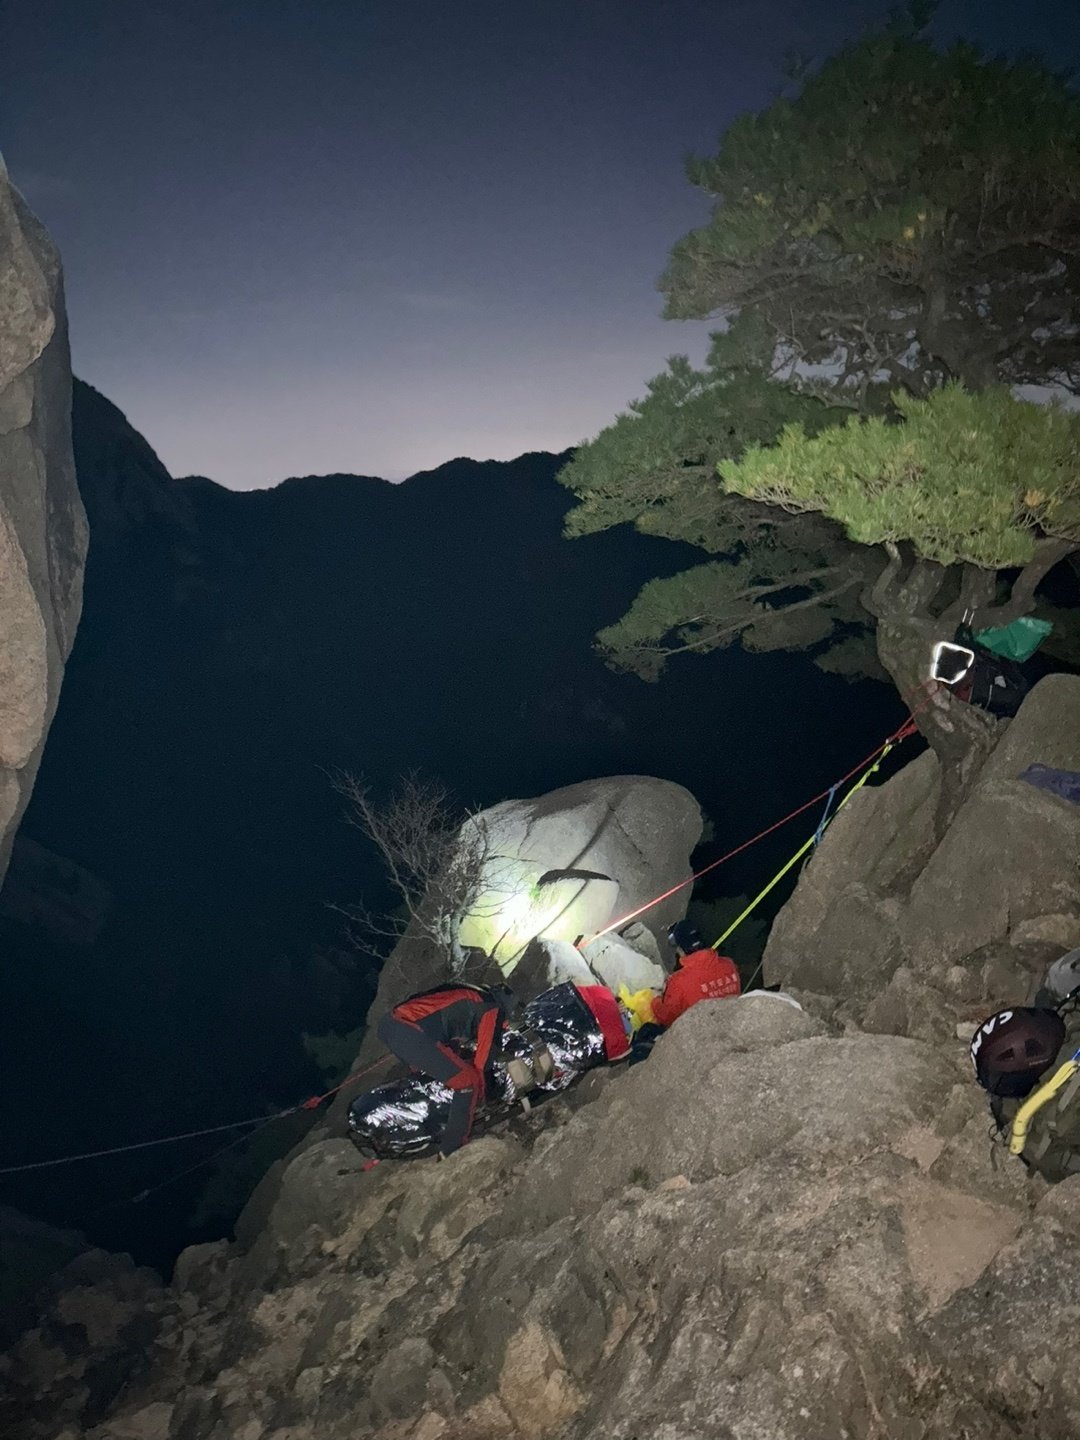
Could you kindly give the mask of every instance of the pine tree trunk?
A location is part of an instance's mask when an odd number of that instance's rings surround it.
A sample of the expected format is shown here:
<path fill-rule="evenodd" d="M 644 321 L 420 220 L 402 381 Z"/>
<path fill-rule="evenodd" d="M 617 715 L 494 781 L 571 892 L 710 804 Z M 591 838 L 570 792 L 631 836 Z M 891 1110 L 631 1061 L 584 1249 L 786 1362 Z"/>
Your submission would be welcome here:
<path fill-rule="evenodd" d="M 951 641 L 962 618 L 967 617 L 974 629 L 1009 623 L 1033 610 L 1038 586 L 1053 567 L 1079 549 L 1075 541 L 1042 538 L 1037 544 L 1032 558 L 1012 584 L 1007 601 L 997 602 L 998 572 L 969 564 L 951 574 L 942 565 L 919 558 L 906 560 L 897 542 L 885 542 L 887 563 L 861 598 L 864 608 L 877 619 L 877 648 L 881 663 L 893 679 L 903 699 L 917 711 L 915 722 L 939 760 L 941 782 L 935 829 L 938 840 L 944 834 L 1008 723 L 958 699 L 946 685 L 928 686 L 933 648 L 937 641 Z"/>
<path fill-rule="evenodd" d="M 878 656 L 908 704 L 918 712 L 915 717 L 919 729 L 939 760 L 941 783 L 935 826 L 936 837 L 940 839 L 965 799 L 1001 733 L 1003 723 L 981 710 L 958 700 L 946 686 L 927 686 L 934 641 L 953 639 L 954 624 L 935 625 L 924 617 L 916 618 L 906 614 L 883 615 L 877 627 Z"/>

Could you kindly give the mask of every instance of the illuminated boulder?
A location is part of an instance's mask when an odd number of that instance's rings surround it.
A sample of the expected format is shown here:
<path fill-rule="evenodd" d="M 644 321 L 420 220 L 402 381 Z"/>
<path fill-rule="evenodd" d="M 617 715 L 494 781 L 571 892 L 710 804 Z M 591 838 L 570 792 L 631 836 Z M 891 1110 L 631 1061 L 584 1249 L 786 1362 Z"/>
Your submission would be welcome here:
<path fill-rule="evenodd" d="M 459 953 L 472 946 L 495 958 L 505 975 L 511 975 L 531 943 L 539 939 L 575 943 L 618 921 L 686 879 L 690 872 L 689 856 L 701 835 L 701 813 L 693 796 L 679 785 L 649 777 L 627 776 L 583 782 L 532 800 L 502 802 L 470 820 L 463 832 L 463 851 L 482 855 L 481 877 L 454 940 Z M 664 935 L 671 923 L 685 914 L 690 888 L 685 887 L 645 912 L 639 920 L 654 937 Z"/>
<path fill-rule="evenodd" d="M 667 952 L 667 928 L 685 915 L 689 897 L 690 855 L 701 837 L 702 819 L 696 799 L 680 785 L 650 777 L 620 776 L 581 782 L 534 799 L 503 802 L 474 817 L 464 829 L 460 851 L 467 875 L 481 839 L 480 887 L 472 886 L 467 912 L 445 941 L 417 921 L 407 930 L 383 966 L 355 1069 L 374 1063 L 383 1053 L 376 1025 L 389 1008 L 410 994 L 459 978 L 485 985 L 510 975 L 514 992 L 526 999 L 562 979 L 595 984 L 599 977 L 587 958 L 604 950 L 592 937 L 607 924 L 634 955 L 625 957 L 628 989 L 642 988 L 634 980 L 642 963 L 663 983 L 659 955 Z M 634 918 L 624 918 L 675 887 L 682 887 Z M 352 1091 L 329 1114 L 342 1123 Z M 579 936 L 586 937 L 580 953 L 573 946 Z M 484 961 L 494 950 L 500 965 Z M 264 1202 L 259 1195 L 252 1213 Z"/>

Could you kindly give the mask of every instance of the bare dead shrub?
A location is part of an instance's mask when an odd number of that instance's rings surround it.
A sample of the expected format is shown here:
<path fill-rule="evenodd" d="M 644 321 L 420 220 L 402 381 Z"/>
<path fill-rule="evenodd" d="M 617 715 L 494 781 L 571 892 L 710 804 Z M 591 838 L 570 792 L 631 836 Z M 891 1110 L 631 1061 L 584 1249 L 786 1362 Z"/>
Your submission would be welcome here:
<path fill-rule="evenodd" d="M 362 778 L 343 772 L 333 774 L 333 784 L 346 803 L 346 819 L 367 837 L 379 854 L 399 903 L 395 913 L 378 917 L 360 904 L 340 908 L 350 921 L 351 938 L 358 948 L 382 957 L 388 940 L 396 944 L 404 935 L 434 943 L 443 950 L 458 974 L 468 960 L 457 940 L 460 924 L 466 916 L 497 912 L 503 894 L 492 827 L 480 811 L 461 808 L 441 781 L 414 774 L 405 777 L 388 797 L 378 801 Z"/>

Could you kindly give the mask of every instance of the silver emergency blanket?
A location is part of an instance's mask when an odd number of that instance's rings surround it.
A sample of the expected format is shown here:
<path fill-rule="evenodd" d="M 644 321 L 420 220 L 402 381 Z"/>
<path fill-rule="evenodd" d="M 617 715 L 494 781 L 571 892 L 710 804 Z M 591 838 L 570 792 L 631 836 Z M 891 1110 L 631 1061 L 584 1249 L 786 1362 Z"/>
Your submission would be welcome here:
<path fill-rule="evenodd" d="M 348 1118 L 350 1137 L 365 1155 L 377 1159 L 403 1158 L 431 1152 L 438 1144 L 449 1114 L 453 1093 L 440 1082 L 415 1073 L 359 1096 L 350 1107 Z M 546 1046 L 555 1064 L 551 1075 L 541 1087 L 530 1092 L 530 1100 L 565 1089 L 588 1070 L 607 1062 L 603 1038 L 596 1021 L 573 984 L 568 982 L 545 991 L 525 1007 L 521 1024 L 507 1033 L 502 1048 L 503 1055 L 528 1058 L 537 1039 Z M 489 1067 L 484 1108 L 477 1120 L 477 1128 L 507 1115 L 520 1097 L 504 1068 L 496 1062 Z"/>
<path fill-rule="evenodd" d="M 566 982 L 542 993 L 526 1006 L 524 1012 L 524 1026 L 544 1041 L 554 1061 L 554 1072 L 543 1089 L 550 1091 L 563 1090 L 590 1069 L 608 1062 L 603 1038 L 596 1020 L 573 983 Z"/>

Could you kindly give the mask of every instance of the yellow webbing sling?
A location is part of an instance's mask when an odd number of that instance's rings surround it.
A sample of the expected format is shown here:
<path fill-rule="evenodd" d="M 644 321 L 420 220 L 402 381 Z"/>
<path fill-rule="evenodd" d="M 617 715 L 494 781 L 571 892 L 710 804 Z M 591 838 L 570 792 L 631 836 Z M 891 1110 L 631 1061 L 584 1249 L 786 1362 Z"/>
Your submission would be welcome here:
<path fill-rule="evenodd" d="M 1034 1092 L 1019 1109 L 1012 1124 L 1009 1141 L 1009 1152 L 1014 1155 L 1021 1155 L 1027 1140 L 1032 1120 L 1036 1113 L 1051 1100 L 1080 1069 L 1080 1048 L 1070 1059 L 1062 1064 L 1052 1077 Z"/>

